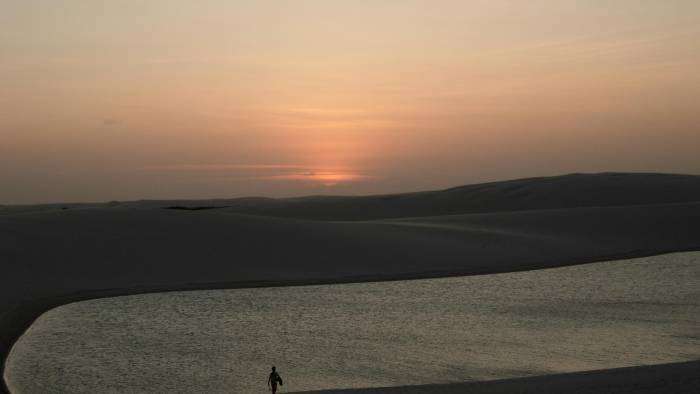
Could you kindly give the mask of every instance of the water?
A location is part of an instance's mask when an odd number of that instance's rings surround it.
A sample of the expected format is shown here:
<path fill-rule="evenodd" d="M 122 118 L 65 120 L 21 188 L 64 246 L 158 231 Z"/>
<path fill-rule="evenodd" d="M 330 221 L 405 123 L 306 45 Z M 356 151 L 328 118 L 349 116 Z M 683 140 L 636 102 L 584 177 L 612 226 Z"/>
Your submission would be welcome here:
<path fill-rule="evenodd" d="M 528 272 L 412 281 L 318 286 L 163 293 L 86 301 L 60 307 L 43 314 L 15 346 L 8 361 L 6 377 L 14 394 L 86 393 L 264 393 L 270 365 L 276 365 L 285 380 L 284 391 L 398 385 L 493 379 L 700 359 L 700 252 L 679 254 Z"/>

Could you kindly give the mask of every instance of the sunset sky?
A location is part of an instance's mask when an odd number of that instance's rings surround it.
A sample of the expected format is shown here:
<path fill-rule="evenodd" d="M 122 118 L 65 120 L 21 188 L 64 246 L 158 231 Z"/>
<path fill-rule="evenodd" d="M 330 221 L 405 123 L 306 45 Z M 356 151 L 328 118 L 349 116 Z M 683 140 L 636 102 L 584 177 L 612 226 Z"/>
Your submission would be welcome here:
<path fill-rule="evenodd" d="M 269 0 L 130 1 L 7 0 L 0 2 L 0 204 L 51 202 L 230 197 L 256 195 L 361 194 L 436 189 L 476 182 L 577 172 L 632 171 L 700 173 L 700 0 L 531 0 L 527 1 Z"/>

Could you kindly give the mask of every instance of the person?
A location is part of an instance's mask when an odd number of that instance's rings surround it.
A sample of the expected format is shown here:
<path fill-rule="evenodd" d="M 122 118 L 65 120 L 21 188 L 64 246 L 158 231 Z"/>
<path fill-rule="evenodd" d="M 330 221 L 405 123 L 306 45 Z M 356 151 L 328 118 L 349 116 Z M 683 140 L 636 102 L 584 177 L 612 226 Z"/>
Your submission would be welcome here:
<path fill-rule="evenodd" d="M 277 390 L 277 385 L 283 385 L 282 379 L 280 375 L 276 372 L 276 370 L 275 366 L 272 366 L 272 371 L 269 376 L 268 381 L 268 386 L 271 390 L 273 394 L 275 394 Z"/>

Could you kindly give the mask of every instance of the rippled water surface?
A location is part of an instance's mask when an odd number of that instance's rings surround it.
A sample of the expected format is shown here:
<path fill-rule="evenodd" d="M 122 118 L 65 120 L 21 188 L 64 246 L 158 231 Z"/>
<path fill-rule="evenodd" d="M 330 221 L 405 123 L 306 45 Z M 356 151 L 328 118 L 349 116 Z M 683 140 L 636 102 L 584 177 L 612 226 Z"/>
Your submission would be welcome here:
<path fill-rule="evenodd" d="M 284 391 L 330 388 L 398 385 L 492 379 L 700 359 L 700 252 L 679 254 L 528 272 L 412 281 L 299 287 L 203 291 L 153 294 L 87 301 L 63 306 L 44 314 L 16 344 L 8 361 L 6 377 L 15 394 L 92 393 L 265 393 L 269 366 L 275 364 L 285 379 Z"/>

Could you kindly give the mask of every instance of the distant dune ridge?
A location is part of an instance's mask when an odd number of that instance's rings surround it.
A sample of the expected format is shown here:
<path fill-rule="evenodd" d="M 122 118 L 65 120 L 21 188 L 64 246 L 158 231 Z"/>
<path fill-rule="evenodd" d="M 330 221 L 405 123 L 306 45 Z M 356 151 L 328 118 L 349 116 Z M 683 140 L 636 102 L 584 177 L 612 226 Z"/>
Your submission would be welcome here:
<path fill-rule="evenodd" d="M 695 175 L 641 173 L 602 173 L 598 174 L 573 174 L 558 176 L 520 179 L 461 186 L 444 190 L 396 194 L 361 196 L 315 196 L 279 199 L 260 197 L 206 200 L 146 200 L 100 204 L 48 204 L 33 206 L 4 206 L 5 212 L 31 210 L 94 206 L 148 207 L 215 208 L 243 214 L 327 220 L 368 220 L 373 219 L 475 213 L 602 206 L 655 204 L 700 201 L 700 176 Z"/>
<path fill-rule="evenodd" d="M 240 213 L 287 217 L 338 220 L 364 220 L 382 218 L 390 218 L 526 210 L 586 207 L 597 206 L 632 205 L 700 201 L 700 177 L 691 175 L 633 174 L 611 173 L 607 174 L 575 174 L 553 177 L 531 178 L 456 187 L 441 191 L 358 197 L 312 197 L 275 200 L 265 199 L 234 200 L 227 204 L 230 210 Z"/>
<path fill-rule="evenodd" d="M 0 355 L 3 359 L 18 336 L 46 309 L 71 301 L 96 297 L 164 290 L 266 286 L 401 279 L 514 271 L 700 249 L 700 176 L 680 175 L 607 173 L 526 179 L 459 187 L 442 191 L 359 197 L 314 197 L 283 199 L 260 198 L 196 201 L 144 201 L 102 204 L 59 204 L 0 207 L 0 259 L 3 271 L 0 281 Z M 218 207 L 204 210 L 161 209 L 171 207 Z"/>

